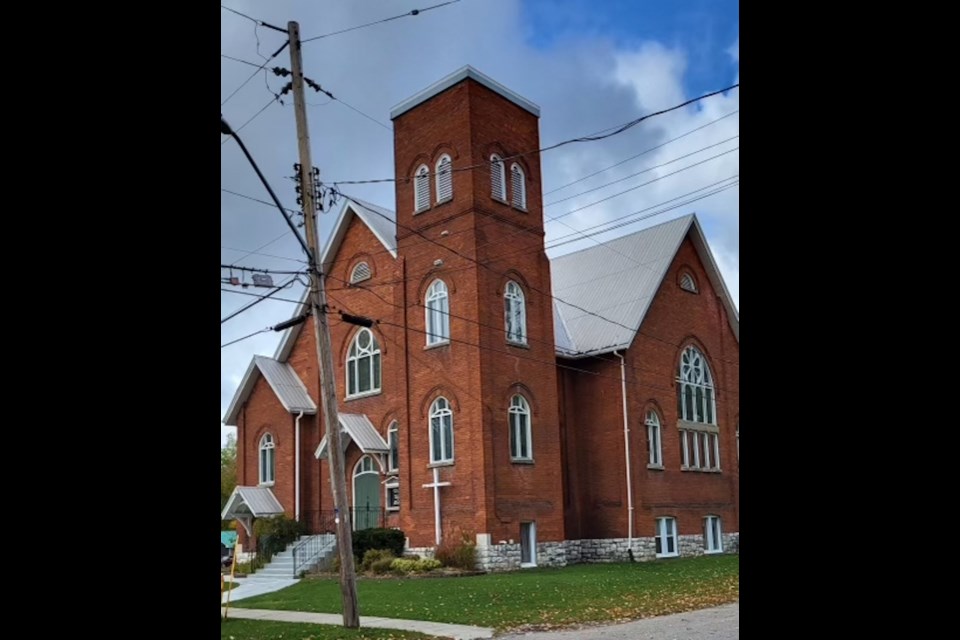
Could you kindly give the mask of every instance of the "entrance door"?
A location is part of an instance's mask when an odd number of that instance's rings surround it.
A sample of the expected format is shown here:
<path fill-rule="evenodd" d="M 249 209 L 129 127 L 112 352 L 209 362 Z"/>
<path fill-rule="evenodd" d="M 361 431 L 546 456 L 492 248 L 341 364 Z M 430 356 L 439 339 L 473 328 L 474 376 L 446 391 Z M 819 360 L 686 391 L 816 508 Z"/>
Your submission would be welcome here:
<path fill-rule="evenodd" d="M 536 526 L 534 522 L 521 523 L 521 533 L 520 537 L 521 547 L 521 566 L 526 567 L 532 567 L 536 566 Z"/>
<path fill-rule="evenodd" d="M 378 527 L 380 523 L 381 506 L 380 501 L 380 479 L 376 464 L 370 456 L 363 456 L 356 465 L 353 479 L 354 489 L 353 512 L 354 510 L 353 527 L 356 530 Z"/>

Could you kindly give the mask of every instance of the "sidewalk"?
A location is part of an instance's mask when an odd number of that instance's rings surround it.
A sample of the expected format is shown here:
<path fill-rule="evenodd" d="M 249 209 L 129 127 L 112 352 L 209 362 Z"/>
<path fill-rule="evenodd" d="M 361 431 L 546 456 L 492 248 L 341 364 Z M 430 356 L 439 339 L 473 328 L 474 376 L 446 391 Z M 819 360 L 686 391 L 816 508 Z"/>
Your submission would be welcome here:
<path fill-rule="evenodd" d="M 453 638 L 457 640 L 469 640 L 493 638 L 494 629 L 455 624 L 365 616 L 360 616 L 360 627 L 384 628 L 419 632 L 431 635 Z M 231 607 L 228 614 L 229 618 L 237 618 L 335 625 L 340 627 L 343 623 L 342 614 L 309 613 L 307 612 L 235 608 Z"/>
<path fill-rule="evenodd" d="M 222 592 L 222 604 L 227 602 L 228 594 L 231 603 L 246 598 L 277 591 L 297 583 L 300 580 L 292 578 L 266 578 L 258 577 L 254 574 L 252 576 L 240 579 L 236 578 L 232 581 L 237 585 L 231 590 Z M 226 580 L 229 582 L 229 575 Z"/>

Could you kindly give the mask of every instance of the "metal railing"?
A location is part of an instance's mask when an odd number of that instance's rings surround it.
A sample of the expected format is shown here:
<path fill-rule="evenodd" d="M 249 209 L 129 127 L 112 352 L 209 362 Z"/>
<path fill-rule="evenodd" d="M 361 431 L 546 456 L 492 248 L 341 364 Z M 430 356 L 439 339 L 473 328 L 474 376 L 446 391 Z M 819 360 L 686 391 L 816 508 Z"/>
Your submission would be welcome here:
<path fill-rule="evenodd" d="M 386 520 L 386 510 L 382 508 L 364 507 L 357 507 L 348 510 L 351 521 L 352 530 L 356 530 L 379 527 L 384 527 Z M 312 533 L 336 533 L 336 512 L 332 510 L 305 510 L 302 514 L 302 519 L 308 530 Z"/>
<path fill-rule="evenodd" d="M 299 577 L 300 572 L 310 568 L 327 549 L 331 549 L 335 546 L 336 540 L 334 534 L 315 534 L 295 545 L 292 551 L 293 561 L 293 577 Z"/>

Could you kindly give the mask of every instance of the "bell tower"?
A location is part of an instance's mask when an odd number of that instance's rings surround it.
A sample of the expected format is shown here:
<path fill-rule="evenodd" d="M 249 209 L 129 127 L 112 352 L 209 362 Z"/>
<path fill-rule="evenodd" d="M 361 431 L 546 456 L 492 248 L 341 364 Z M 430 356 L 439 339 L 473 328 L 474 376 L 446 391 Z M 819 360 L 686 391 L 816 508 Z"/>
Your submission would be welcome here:
<path fill-rule="evenodd" d="M 563 497 L 550 266 L 545 253 L 540 163 L 539 107 L 468 65 L 392 109 L 395 138 L 396 204 L 398 254 L 404 263 L 410 404 L 407 444 L 410 449 L 412 497 L 405 524 L 413 546 L 433 545 L 434 495 L 421 485 L 432 483 L 434 467 L 445 484 L 440 515 L 444 539 L 459 533 L 496 543 L 502 540 L 526 541 L 526 553 L 539 542 L 563 541 Z"/>

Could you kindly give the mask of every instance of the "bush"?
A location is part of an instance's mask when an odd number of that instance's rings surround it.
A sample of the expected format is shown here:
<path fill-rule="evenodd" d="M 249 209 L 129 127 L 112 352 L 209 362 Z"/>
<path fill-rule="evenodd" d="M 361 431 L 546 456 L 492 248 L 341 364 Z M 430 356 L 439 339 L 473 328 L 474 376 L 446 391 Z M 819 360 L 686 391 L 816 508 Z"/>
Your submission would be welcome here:
<path fill-rule="evenodd" d="M 421 559 L 399 558 L 392 561 L 389 568 L 393 571 L 400 573 L 421 572 L 432 570 L 440 567 L 441 563 L 437 560 L 433 559 Z"/>
<path fill-rule="evenodd" d="M 403 531 L 397 529 L 381 528 L 373 528 L 353 532 L 353 550 L 355 558 L 363 558 L 368 550 L 374 549 L 379 550 L 389 550 L 396 557 L 402 556 L 405 543 L 405 535 Z"/>
<path fill-rule="evenodd" d="M 441 562 L 443 566 L 451 567 L 471 571 L 475 569 L 476 563 L 475 544 L 467 535 L 462 535 L 460 540 L 455 542 L 447 539 L 443 540 L 436 550 L 435 554 L 435 558 Z"/>
<path fill-rule="evenodd" d="M 257 519 L 254 524 L 254 532 L 257 537 L 257 551 L 269 557 L 282 551 L 290 544 L 306 533 L 305 524 L 282 515 L 274 517 Z"/>
<path fill-rule="evenodd" d="M 397 559 L 391 555 L 384 557 L 372 562 L 370 565 L 370 571 L 375 574 L 381 574 L 386 573 L 392 569 L 392 563 Z"/>
<path fill-rule="evenodd" d="M 359 564 L 359 571 L 366 571 L 372 569 L 372 564 L 381 560 L 388 559 L 391 561 L 397 557 L 389 550 L 383 549 L 370 549 L 365 552 L 362 560 Z M 389 561 L 386 565 L 389 566 Z"/>

